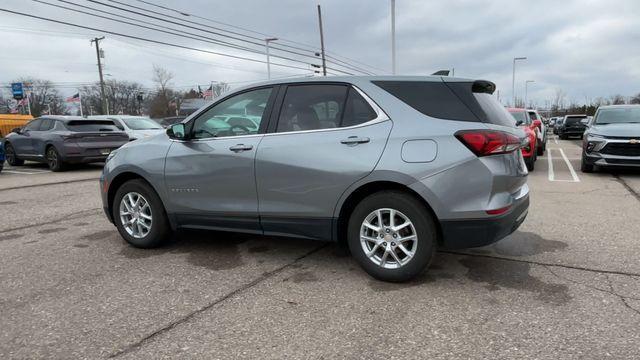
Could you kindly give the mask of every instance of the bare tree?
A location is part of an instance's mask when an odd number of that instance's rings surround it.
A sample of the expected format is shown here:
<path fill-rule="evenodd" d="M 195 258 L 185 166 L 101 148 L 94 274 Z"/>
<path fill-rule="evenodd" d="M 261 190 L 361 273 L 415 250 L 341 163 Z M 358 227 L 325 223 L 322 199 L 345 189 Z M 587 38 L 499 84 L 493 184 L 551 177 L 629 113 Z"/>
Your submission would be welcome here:
<path fill-rule="evenodd" d="M 31 114 L 36 117 L 45 114 L 50 111 L 51 114 L 62 115 L 66 114 L 67 110 L 64 100 L 58 89 L 55 88 L 51 81 L 42 79 L 28 78 L 21 78 L 11 82 L 21 82 L 25 85 L 29 99 L 31 111 Z"/>
<path fill-rule="evenodd" d="M 176 101 L 174 91 L 170 87 L 170 82 L 174 76 L 171 72 L 159 66 L 154 64 L 153 69 L 153 75 L 152 79 L 156 86 L 156 92 L 151 98 L 149 109 L 149 112 L 152 117 L 157 117 L 170 116 L 175 110 L 175 105 Z"/>
<path fill-rule="evenodd" d="M 630 104 L 640 104 L 640 93 L 639 93 L 634 96 L 632 96 L 630 100 Z"/>
<path fill-rule="evenodd" d="M 626 98 L 619 94 L 618 94 L 611 96 L 611 104 L 615 105 L 619 105 L 624 104 L 626 103 L 625 99 Z"/>

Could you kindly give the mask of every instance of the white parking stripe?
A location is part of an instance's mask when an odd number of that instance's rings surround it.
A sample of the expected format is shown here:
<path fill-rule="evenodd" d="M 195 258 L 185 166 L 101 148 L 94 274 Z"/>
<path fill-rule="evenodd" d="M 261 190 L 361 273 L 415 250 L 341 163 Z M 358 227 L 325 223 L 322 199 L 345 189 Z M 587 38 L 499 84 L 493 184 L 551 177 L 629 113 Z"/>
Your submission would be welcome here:
<path fill-rule="evenodd" d="M 559 150 L 564 160 L 568 167 L 574 181 L 575 182 L 580 182 L 580 180 L 577 175 L 571 164 L 569 160 L 566 156 L 562 148 L 557 149 Z"/>
<path fill-rule="evenodd" d="M 547 150 L 548 170 L 548 180 L 550 181 L 554 181 L 555 178 L 554 173 L 553 165 L 552 161 L 551 148 L 550 148 L 548 149 Z"/>
<path fill-rule="evenodd" d="M 553 139 L 555 144 L 558 144 L 557 137 L 558 139 L 557 135 L 554 135 Z"/>
<path fill-rule="evenodd" d="M 6 173 L 21 174 L 26 174 L 31 175 L 35 174 L 39 174 L 42 172 L 32 172 L 18 171 L 8 170 L 4 170 L 2 171 Z"/>

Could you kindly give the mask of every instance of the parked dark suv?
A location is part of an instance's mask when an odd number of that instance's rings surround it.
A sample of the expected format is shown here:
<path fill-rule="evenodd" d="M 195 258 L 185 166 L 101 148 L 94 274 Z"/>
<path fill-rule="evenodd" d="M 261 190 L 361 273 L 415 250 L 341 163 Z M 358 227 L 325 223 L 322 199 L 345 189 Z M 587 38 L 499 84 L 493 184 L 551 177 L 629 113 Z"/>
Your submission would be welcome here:
<path fill-rule="evenodd" d="M 567 139 L 571 136 L 575 136 L 582 137 L 587 128 L 586 122 L 588 118 L 587 115 L 566 115 L 558 128 L 557 133 L 560 139 Z"/>
<path fill-rule="evenodd" d="M 104 161 L 111 151 L 130 141 L 128 135 L 117 128 L 111 120 L 90 120 L 80 117 L 54 116 L 47 116 L 32 120 L 22 128 L 17 128 L 5 138 L 5 149 L 7 162 L 13 166 L 20 166 L 27 160 L 42 162 L 46 162 L 52 171 L 59 171 L 64 170 L 66 164 L 100 162 Z"/>
<path fill-rule="evenodd" d="M 368 273 L 377 278 L 392 281 L 408 280 L 429 266 L 438 246 L 463 248 L 487 245 L 504 237 L 517 229 L 527 214 L 529 201 L 528 174 L 520 149 L 524 136 L 511 116 L 492 95 L 496 86 L 489 81 L 436 77 L 335 77 L 328 81 L 324 79 L 304 79 L 270 82 L 236 90 L 169 128 L 167 134 L 128 143 L 111 154 L 100 177 L 104 210 L 124 239 L 134 246 L 148 248 L 160 245 L 177 229 L 211 229 L 346 242 L 355 258 Z M 258 126 L 252 127 L 222 120 L 230 117 L 252 119 Z"/>

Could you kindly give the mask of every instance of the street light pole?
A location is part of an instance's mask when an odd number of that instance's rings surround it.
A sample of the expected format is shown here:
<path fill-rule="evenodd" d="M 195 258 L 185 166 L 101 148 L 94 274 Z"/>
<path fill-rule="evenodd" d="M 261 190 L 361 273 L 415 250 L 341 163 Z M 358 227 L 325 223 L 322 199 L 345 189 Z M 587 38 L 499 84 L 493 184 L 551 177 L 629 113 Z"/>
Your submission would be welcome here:
<path fill-rule="evenodd" d="M 395 29 L 395 0 L 391 0 L 391 42 L 392 64 L 392 74 L 395 75 L 396 73 L 396 50 Z"/>
<path fill-rule="evenodd" d="M 527 108 L 527 101 L 528 89 L 528 85 L 529 83 L 533 83 L 536 81 L 532 80 L 526 80 L 525 83 L 525 90 L 524 103 L 524 107 Z"/>
<path fill-rule="evenodd" d="M 267 38 L 265 39 L 266 49 L 267 70 L 269 80 L 271 79 L 270 62 L 270 49 L 269 45 L 271 41 L 275 41 L 279 39 L 275 37 L 270 37 L 272 38 Z"/>
<path fill-rule="evenodd" d="M 99 72 L 100 87 L 102 104 L 103 115 L 106 111 L 106 115 L 109 115 L 107 100 L 105 94 L 104 80 L 101 61 L 101 56 L 100 52 L 99 41 L 104 40 L 104 36 L 99 38 L 97 37 L 91 40 L 91 43 L 95 43 L 98 68 Z"/>
<path fill-rule="evenodd" d="M 515 85 L 515 73 L 516 61 L 521 60 L 525 60 L 528 58 L 524 57 L 515 57 L 513 60 L 513 65 L 512 84 L 512 106 L 516 107 L 515 100 L 516 102 Z"/>

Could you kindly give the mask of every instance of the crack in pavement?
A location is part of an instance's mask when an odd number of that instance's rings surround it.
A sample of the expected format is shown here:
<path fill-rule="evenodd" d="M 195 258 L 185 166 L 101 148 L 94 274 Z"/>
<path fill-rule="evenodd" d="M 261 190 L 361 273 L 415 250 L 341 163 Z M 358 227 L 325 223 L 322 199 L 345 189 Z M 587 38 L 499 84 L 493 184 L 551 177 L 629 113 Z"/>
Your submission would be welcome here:
<path fill-rule="evenodd" d="M 555 272 L 548 267 L 550 266 L 544 266 L 545 269 L 553 275 L 558 278 L 575 284 L 584 286 L 591 289 L 611 294 L 622 299 L 627 299 L 640 300 L 640 298 L 635 297 L 626 295 L 623 295 L 616 292 L 612 285 L 608 274 L 602 274 L 606 277 L 609 288 L 608 290 L 592 285 L 587 284 L 561 275 Z M 637 309 L 633 308 L 634 312 Z"/>
<path fill-rule="evenodd" d="M 629 186 L 627 182 L 618 175 L 620 174 L 613 174 L 613 177 L 621 184 L 627 189 L 627 191 L 639 201 L 640 201 L 640 194 L 634 190 L 631 186 Z"/>
<path fill-rule="evenodd" d="M 637 309 L 633 307 L 627 302 L 627 298 L 620 295 L 616 293 L 614 289 L 608 274 L 604 274 L 606 279 L 610 289 L 611 289 L 611 293 L 615 295 L 620 299 L 624 306 L 633 311 L 639 315 L 640 315 L 640 310 Z"/>
<path fill-rule="evenodd" d="M 53 182 L 47 183 L 35 184 L 20 186 L 5 188 L 0 189 L 0 192 L 5 191 L 21 189 L 37 187 L 54 185 L 67 184 L 80 182 L 93 181 L 99 180 L 99 178 L 90 178 L 88 179 L 69 180 L 67 181 Z"/>
<path fill-rule="evenodd" d="M 257 278 L 235 289 L 204 306 L 199 308 L 172 322 L 148 334 L 142 338 L 109 355 L 108 358 L 115 358 L 128 353 L 137 349 L 149 341 L 158 336 L 171 330 L 179 325 L 188 321 L 198 315 L 212 308 L 216 305 L 225 301 L 245 291 L 278 274 L 303 259 L 327 247 L 330 243 L 328 242 L 296 258 L 292 261 L 281 266 L 273 270 L 264 273 Z"/>
<path fill-rule="evenodd" d="M 0 229 L 0 234 L 12 232 L 17 230 L 21 230 L 29 228 L 34 227 L 45 225 L 49 225 L 61 222 L 67 220 L 76 219 L 94 215 L 98 215 L 102 209 L 98 208 L 96 209 L 87 209 L 75 212 L 70 213 L 62 217 L 47 221 L 39 223 L 31 224 L 12 228 L 4 229 Z"/>
<path fill-rule="evenodd" d="M 623 275 L 631 277 L 640 277 L 640 273 L 635 273 L 613 270 L 595 269 L 572 265 L 558 264 L 548 263 L 537 261 L 520 259 L 516 259 L 508 257 L 496 256 L 497 255 L 479 254 L 471 253 L 459 251 L 454 251 L 442 250 L 438 252 L 443 253 L 468 256 L 479 257 L 502 260 L 506 261 L 519 262 L 543 266 L 550 266 L 591 272 L 604 274 L 608 274 Z"/>

